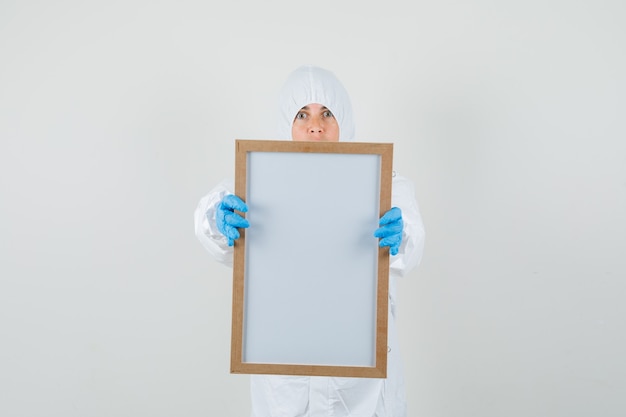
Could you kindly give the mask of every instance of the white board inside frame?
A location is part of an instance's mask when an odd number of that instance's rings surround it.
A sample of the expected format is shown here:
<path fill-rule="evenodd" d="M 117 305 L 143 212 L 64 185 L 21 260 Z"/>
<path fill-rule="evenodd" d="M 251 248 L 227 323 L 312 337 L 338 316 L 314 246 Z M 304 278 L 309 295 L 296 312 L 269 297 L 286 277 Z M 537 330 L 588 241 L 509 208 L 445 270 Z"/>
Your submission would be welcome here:
<path fill-rule="evenodd" d="M 231 373 L 242 373 L 367 377 L 386 377 L 387 334 L 388 249 L 378 247 L 378 240 L 373 236 L 380 215 L 390 208 L 393 145 L 377 143 L 331 143 L 236 140 L 236 193 L 246 201 L 249 211 L 245 215 L 251 225 L 236 242 L 233 275 L 233 327 L 231 351 Z"/>

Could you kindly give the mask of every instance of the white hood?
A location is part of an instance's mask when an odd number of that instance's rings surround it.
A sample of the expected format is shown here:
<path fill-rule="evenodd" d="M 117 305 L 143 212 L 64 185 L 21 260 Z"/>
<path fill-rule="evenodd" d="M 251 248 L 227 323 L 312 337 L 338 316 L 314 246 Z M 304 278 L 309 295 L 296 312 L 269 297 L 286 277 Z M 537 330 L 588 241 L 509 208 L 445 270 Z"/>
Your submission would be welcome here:
<path fill-rule="evenodd" d="M 280 116 L 278 130 L 278 139 L 291 140 L 291 132 L 293 121 L 298 111 L 303 107 L 309 104 L 316 103 L 326 106 L 334 115 L 339 125 L 340 141 L 353 141 L 355 130 L 351 102 L 347 92 L 341 83 L 332 72 L 318 67 L 307 65 L 297 69 L 289 75 L 279 95 L 279 108 Z"/>

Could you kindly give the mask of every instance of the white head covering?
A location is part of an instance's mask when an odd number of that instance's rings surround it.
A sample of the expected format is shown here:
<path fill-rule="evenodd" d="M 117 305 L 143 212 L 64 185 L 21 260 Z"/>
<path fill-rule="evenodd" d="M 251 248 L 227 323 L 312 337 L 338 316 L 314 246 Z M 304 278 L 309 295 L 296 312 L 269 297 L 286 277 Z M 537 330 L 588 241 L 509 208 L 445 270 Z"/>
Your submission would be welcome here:
<path fill-rule="evenodd" d="M 339 125 L 340 141 L 348 141 L 353 140 L 355 130 L 351 102 L 347 92 L 341 83 L 332 72 L 315 66 L 307 65 L 294 70 L 287 79 L 279 95 L 279 108 L 280 116 L 278 130 L 279 139 L 292 140 L 291 132 L 294 119 L 298 111 L 303 107 L 309 104 L 316 103 L 326 106 L 334 115 Z"/>

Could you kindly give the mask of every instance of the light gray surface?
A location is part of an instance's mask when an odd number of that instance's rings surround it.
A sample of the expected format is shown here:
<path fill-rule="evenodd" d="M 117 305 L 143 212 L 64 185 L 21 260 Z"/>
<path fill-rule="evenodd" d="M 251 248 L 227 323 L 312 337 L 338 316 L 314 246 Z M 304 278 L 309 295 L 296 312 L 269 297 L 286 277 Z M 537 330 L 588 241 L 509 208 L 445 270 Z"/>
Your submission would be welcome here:
<path fill-rule="evenodd" d="M 563 0 L 511 2 L 471 1 L 366 3 L 329 1 L 295 7 L 293 2 L 110 1 L 106 2 L 7 0 L 0 2 L 0 411 L 2 417 L 246 416 L 249 411 L 248 377 L 229 375 L 231 271 L 212 262 L 193 236 L 192 213 L 199 198 L 224 177 L 234 175 L 234 139 L 273 139 L 275 94 L 289 72 L 305 62 L 330 67 L 344 82 L 354 101 L 358 141 L 394 142 L 395 169 L 413 180 L 428 234 L 422 267 L 399 282 L 398 323 L 405 365 L 410 417 L 623 417 L 626 413 L 625 266 L 626 228 L 626 61 L 625 4 L 622 0 L 567 2 Z"/>
<path fill-rule="evenodd" d="M 380 191 L 380 155 L 271 152 L 249 152 L 247 168 L 247 197 L 250 226 L 246 231 L 245 313 L 243 363 L 252 363 L 350 366 L 373 367 L 375 363 L 378 241 L 371 236 L 378 226 Z"/>

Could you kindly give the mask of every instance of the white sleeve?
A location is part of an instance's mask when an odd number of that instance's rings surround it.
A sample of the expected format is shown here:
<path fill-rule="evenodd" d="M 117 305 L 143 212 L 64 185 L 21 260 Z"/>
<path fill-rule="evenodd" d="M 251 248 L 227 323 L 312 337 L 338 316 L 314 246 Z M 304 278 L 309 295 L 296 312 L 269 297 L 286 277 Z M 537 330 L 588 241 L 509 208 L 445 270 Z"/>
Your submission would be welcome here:
<path fill-rule="evenodd" d="M 404 225 L 402 242 L 397 255 L 390 257 L 390 274 L 397 276 L 403 276 L 417 266 L 421 262 L 424 245 L 425 234 L 424 227 L 415 196 L 413 183 L 408 179 L 399 175 L 395 174 L 392 183 L 392 205 L 400 208 L 402 212 L 402 216 Z"/>
<path fill-rule="evenodd" d="M 233 182 L 230 178 L 222 181 L 205 196 L 200 201 L 194 213 L 194 222 L 195 234 L 204 248 L 219 262 L 232 267 L 233 261 L 233 247 L 228 246 L 227 238 L 218 230 L 215 218 L 217 207 L 225 195 L 233 193 Z"/>

